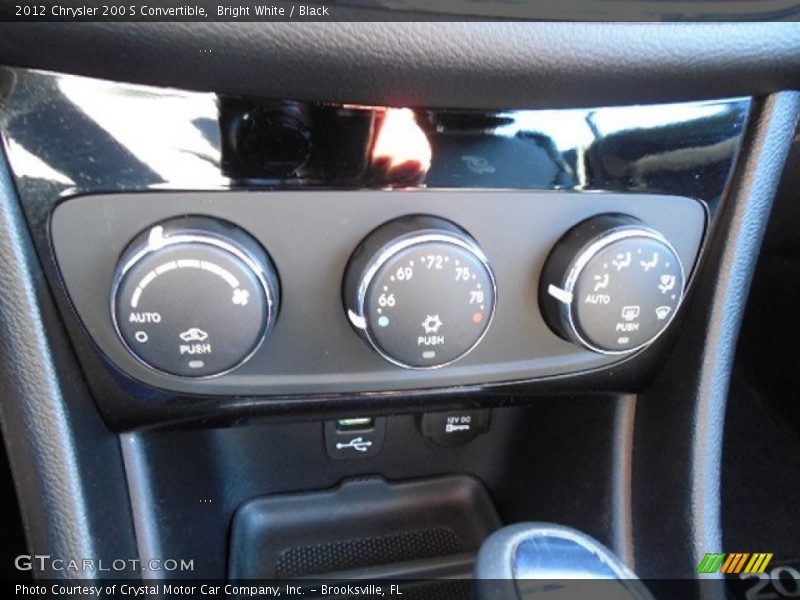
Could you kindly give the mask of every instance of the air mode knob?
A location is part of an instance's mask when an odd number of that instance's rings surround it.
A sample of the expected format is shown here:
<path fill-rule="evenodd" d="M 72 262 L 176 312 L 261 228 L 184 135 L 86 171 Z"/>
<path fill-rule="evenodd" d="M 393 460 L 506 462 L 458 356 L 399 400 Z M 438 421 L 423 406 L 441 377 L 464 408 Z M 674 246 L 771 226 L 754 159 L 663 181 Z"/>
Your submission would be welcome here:
<path fill-rule="evenodd" d="M 380 355 L 393 364 L 407 368 L 424 369 L 440 367 L 459 359 L 476 347 L 485 334 L 493 317 L 496 297 L 495 279 L 486 257 L 471 236 L 454 224 L 437 217 L 421 215 L 404 217 L 385 224 L 372 232 L 354 252 L 345 275 L 344 301 L 349 320 L 359 334 Z"/>
<path fill-rule="evenodd" d="M 577 225 L 558 241 L 547 261 L 542 275 L 539 294 L 541 308 L 547 322 L 558 335 L 595 352 L 615 355 L 631 353 L 649 344 L 665 330 L 675 315 L 683 296 L 685 281 L 684 270 L 677 252 L 662 235 L 630 215 L 606 214 L 593 217 Z"/>
<path fill-rule="evenodd" d="M 253 355 L 274 324 L 278 309 L 279 290 L 277 275 L 268 255 L 256 240 L 233 224 L 205 217 L 187 217 L 156 224 L 136 238 L 121 257 L 112 292 L 112 317 L 121 340 L 134 356 L 149 367 L 165 373 L 187 377 L 207 377 L 221 374 L 236 368 Z"/>

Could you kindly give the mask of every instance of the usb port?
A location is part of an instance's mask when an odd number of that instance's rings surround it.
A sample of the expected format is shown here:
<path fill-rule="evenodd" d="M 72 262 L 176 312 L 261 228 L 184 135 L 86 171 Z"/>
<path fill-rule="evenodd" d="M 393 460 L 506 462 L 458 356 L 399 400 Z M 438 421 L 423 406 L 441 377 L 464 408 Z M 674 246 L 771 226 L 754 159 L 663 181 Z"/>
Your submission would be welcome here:
<path fill-rule="evenodd" d="M 371 417 L 362 417 L 360 418 L 350 418 L 338 419 L 336 422 L 336 430 L 341 432 L 367 430 L 375 427 L 375 419 Z"/>

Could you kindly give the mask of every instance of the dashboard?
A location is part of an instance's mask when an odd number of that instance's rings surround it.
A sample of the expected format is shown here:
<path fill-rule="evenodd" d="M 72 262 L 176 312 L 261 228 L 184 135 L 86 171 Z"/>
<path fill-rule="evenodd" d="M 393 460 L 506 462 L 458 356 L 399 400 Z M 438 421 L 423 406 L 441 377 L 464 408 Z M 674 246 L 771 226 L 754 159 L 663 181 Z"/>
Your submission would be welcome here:
<path fill-rule="evenodd" d="M 174 419 L 170 406 L 180 403 L 183 418 L 193 417 L 192 403 L 204 414 L 210 401 L 225 413 L 224 397 L 300 397 L 477 388 L 598 371 L 637 358 L 676 318 L 738 153 L 752 103 L 747 98 L 696 103 L 551 111 L 481 111 L 415 110 L 231 98 L 114 84 L 71 76 L 19 71 L 6 74 L 16 85 L 6 104 L 10 165 L 44 236 L 40 241 L 71 327 L 98 394 L 119 419 Z M 36 172 L 39 131 L 65 139 L 80 126 L 80 145 L 42 149 L 53 172 Z M 44 107 L 31 127 L 31 100 Z M 207 401 L 184 402 L 185 394 L 206 396 Z M 147 401 L 127 390 L 142 385 Z"/>
<path fill-rule="evenodd" d="M 730 473 L 738 475 L 755 442 L 727 437 L 734 426 L 756 430 L 770 419 L 742 417 L 735 357 L 751 284 L 781 177 L 790 174 L 800 108 L 800 29 L 793 23 L 130 23 L 38 23 L 0 24 L 0 266 L 0 420 L 28 546 L 59 556 L 193 560 L 194 572 L 146 574 L 126 566 L 121 578 L 179 580 L 288 579 L 311 576 L 373 581 L 399 574 L 414 579 L 468 578 L 483 569 L 480 548 L 504 525 L 551 522 L 585 532 L 647 582 L 681 581 L 699 595 L 721 591 L 722 579 L 697 577 L 702 558 L 753 531 L 731 520 Z M 342 10 L 405 13 L 427 7 L 342 6 Z M 761 337 L 783 344 L 793 330 L 787 325 Z M 780 276 L 791 282 L 790 254 L 781 254 Z M 765 303 L 788 306 L 791 285 Z M 45 567 L 33 569 L 40 579 L 65 576 Z M 747 341 L 760 337 L 759 320 L 749 322 Z"/>

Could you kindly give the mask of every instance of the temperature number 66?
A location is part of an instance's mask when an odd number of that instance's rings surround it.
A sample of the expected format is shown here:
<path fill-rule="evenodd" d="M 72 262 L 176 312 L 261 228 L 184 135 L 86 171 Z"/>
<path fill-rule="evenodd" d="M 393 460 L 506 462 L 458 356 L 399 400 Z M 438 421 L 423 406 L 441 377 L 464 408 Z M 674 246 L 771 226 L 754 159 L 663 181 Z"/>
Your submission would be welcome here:
<path fill-rule="evenodd" d="M 395 306 L 396 301 L 394 295 L 395 294 L 384 294 L 379 295 L 378 302 L 379 307 L 391 307 Z"/>

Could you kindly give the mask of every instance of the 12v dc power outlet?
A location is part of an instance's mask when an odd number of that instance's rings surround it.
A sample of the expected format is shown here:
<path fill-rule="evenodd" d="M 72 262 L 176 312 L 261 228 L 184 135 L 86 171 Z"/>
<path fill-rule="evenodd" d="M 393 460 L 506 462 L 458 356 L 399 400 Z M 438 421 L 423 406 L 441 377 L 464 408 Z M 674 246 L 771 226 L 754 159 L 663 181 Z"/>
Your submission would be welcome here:
<path fill-rule="evenodd" d="M 423 435 L 431 439 L 434 443 L 444 446 L 461 446 L 467 444 L 479 435 L 488 431 L 490 422 L 490 409 L 477 409 L 471 410 L 439 412 L 423 414 L 420 421 L 420 428 Z"/>

